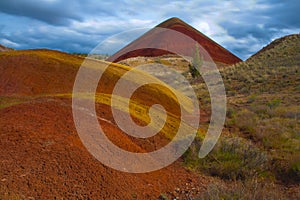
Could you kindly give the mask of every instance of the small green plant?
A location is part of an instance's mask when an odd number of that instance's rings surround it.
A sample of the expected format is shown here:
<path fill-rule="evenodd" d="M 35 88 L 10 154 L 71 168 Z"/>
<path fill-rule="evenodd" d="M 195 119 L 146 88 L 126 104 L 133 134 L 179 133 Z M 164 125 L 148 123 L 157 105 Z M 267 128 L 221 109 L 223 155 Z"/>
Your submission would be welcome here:
<path fill-rule="evenodd" d="M 257 94 L 253 94 L 249 96 L 247 101 L 248 103 L 252 103 L 256 100 L 257 96 Z"/>
<path fill-rule="evenodd" d="M 230 118 L 233 118 L 235 116 L 236 112 L 236 110 L 234 108 L 230 107 L 228 107 L 227 110 L 226 114 L 227 112 L 226 116 Z"/>
<path fill-rule="evenodd" d="M 235 120 L 236 125 L 241 131 L 249 133 L 253 133 L 256 126 L 258 120 L 258 116 L 253 112 L 248 110 L 249 109 L 243 109 L 236 114 L 234 118 Z"/>
<path fill-rule="evenodd" d="M 195 51 L 194 56 L 192 62 L 191 66 L 190 64 L 189 66 L 189 70 L 193 78 L 201 76 L 199 72 L 203 64 L 203 58 L 201 54 L 200 53 L 200 48 L 198 42 L 195 47 Z"/>
<path fill-rule="evenodd" d="M 271 109 L 273 109 L 279 106 L 281 102 L 281 100 L 279 99 L 274 99 L 270 101 L 267 103 L 267 106 Z"/>
<path fill-rule="evenodd" d="M 160 194 L 160 195 L 158 199 L 161 200 L 168 200 L 169 199 L 167 195 L 164 193 Z"/>
<path fill-rule="evenodd" d="M 292 176 L 293 176 L 296 181 L 300 183 L 300 160 L 297 161 L 291 164 L 290 172 Z"/>

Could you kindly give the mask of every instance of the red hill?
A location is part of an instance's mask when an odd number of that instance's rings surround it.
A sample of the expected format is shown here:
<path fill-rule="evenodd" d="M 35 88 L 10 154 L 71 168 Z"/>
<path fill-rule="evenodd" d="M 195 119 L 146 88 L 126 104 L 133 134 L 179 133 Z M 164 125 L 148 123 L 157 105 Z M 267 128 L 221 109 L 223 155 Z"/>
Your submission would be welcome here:
<path fill-rule="evenodd" d="M 110 57 L 109 56 L 108 61 L 117 62 L 129 58 L 140 56 L 152 57 L 165 55 L 173 53 L 167 51 L 158 49 L 150 48 L 143 48 L 146 46 L 159 46 L 165 48 L 171 47 L 179 52 L 184 52 L 184 55 L 191 55 L 191 51 L 195 48 L 195 44 L 188 43 L 184 38 L 174 38 L 174 35 L 167 31 L 166 29 L 174 30 L 184 34 L 189 37 L 198 42 L 208 53 L 213 60 L 220 63 L 231 65 L 241 61 L 241 59 L 236 56 L 200 32 L 191 26 L 181 20 L 177 18 L 170 18 L 155 27 L 137 39 L 126 46 Z M 157 28 L 163 28 L 166 30 L 161 29 L 157 32 Z"/>
<path fill-rule="evenodd" d="M 175 188 L 180 188 L 178 195 L 184 197 L 188 190 L 187 185 L 192 188 L 196 188 L 194 194 L 202 192 L 212 179 L 197 174 L 184 168 L 179 160 L 166 168 L 144 174 L 133 174 L 117 171 L 102 164 L 93 157 L 82 143 L 78 135 L 73 119 L 71 94 L 77 72 L 84 59 L 62 52 L 43 49 L 45 50 L 17 50 L 0 53 L 0 161 L 0 199 L 147 199 L 157 199 L 161 193 L 171 192 L 177 195 Z M 114 120 L 110 106 L 100 102 L 95 104 L 101 126 L 111 141 L 121 148 L 133 152 L 139 152 L 152 151 L 159 148 L 170 141 L 161 134 L 146 140 L 131 137 L 118 128 Z M 128 68 L 121 65 L 113 64 L 105 72 L 100 82 L 106 86 L 100 91 L 110 95 L 114 85 L 122 74 L 126 73 Z M 135 100 L 144 99 L 149 102 L 160 94 L 144 87 L 144 92 L 138 93 L 134 96 Z M 104 61 L 90 60 L 95 65 L 101 67 Z M 164 105 L 170 104 L 167 98 L 159 98 Z M 137 118 L 132 118 L 138 123 L 145 123 Z"/>

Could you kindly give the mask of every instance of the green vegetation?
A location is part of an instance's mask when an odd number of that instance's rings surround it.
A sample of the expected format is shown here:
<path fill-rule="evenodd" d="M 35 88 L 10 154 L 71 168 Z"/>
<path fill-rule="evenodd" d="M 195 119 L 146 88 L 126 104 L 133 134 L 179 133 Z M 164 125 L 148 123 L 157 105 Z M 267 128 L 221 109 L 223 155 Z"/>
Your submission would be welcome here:
<path fill-rule="evenodd" d="M 218 176 L 224 179 L 231 180 L 236 180 L 240 179 L 243 180 L 250 177 L 263 175 L 266 172 L 268 159 L 266 154 L 259 149 L 253 144 L 249 141 L 245 139 L 238 137 L 222 137 L 219 141 L 213 151 L 207 156 L 203 159 L 199 159 L 196 154 L 197 142 L 193 144 L 191 148 L 186 152 L 184 156 L 185 162 L 189 167 L 198 171 L 204 172 L 209 175 Z"/>
<path fill-rule="evenodd" d="M 159 196 L 159 198 L 157 199 L 162 200 L 168 200 L 169 199 L 167 195 L 163 193 Z"/>
<path fill-rule="evenodd" d="M 277 185 L 259 181 L 259 180 L 255 178 L 250 180 L 244 181 L 237 181 L 233 182 L 233 187 L 228 187 L 225 185 L 216 183 L 214 184 L 210 184 L 205 192 L 198 196 L 195 200 L 237 200 L 241 199 L 246 200 L 250 200 L 273 199 L 297 199 L 297 194 L 290 194 L 285 191 Z"/>
<path fill-rule="evenodd" d="M 202 56 L 200 52 L 200 48 L 198 42 L 195 46 L 195 52 L 192 60 L 192 64 L 189 65 L 189 70 L 193 78 L 198 77 L 200 76 L 200 72 L 199 74 L 200 69 L 203 64 L 203 60 Z"/>
<path fill-rule="evenodd" d="M 227 114 L 224 133 L 211 153 L 203 159 L 198 159 L 198 152 L 205 134 L 201 128 L 193 144 L 183 156 L 185 166 L 199 173 L 218 177 L 225 182 L 230 182 L 232 188 L 217 184 L 210 186 L 200 199 L 282 199 L 289 198 L 274 182 L 287 185 L 300 183 L 300 60 L 300 35 L 293 35 L 273 42 L 277 45 L 271 44 L 272 48 L 267 48 L 246 61 L 224 69 L 220 70 L 225 84 L 228 99 Z M 196 69 L 202 66 L 203 59 L 199 55 L 199 46 L 192 63 L 183 75 L 189 73 L 194 77 L 191 82 L 199 98 L 201 109 L 209 110 L 210 99 L 207 87 L 199 75 Z M 130 111 L 134 117 L 149 124 L 148 109 L 142 104 L 145 96 L 149 98 L 158 91 L 162 91 L 162 101 L 166 102 L 170 99 L 177 101 L 173 93 L 169 92 L 168 87 L 160 87 L 153 85 L 146 88 L 149 93 L 139 99 L 132 100 Z M 38 57 L 43 57 L 47 61 L 57 61 L 79 67 L 84 59 L 74 56 L 67 60 L 63 54 L 58 54 L 54 51 L 49 52 L 17 51 L 12 54 L 22 54 L 31 53 Z M 120 77 L 132 68 L 118 64 L 112 64 L 106 71 L 103 81 L 107 83 Z M 26 102 L 34 97 L 0 96 L 0 109 Z M 171 116 L 163 132 L 170 140 L 173 135 L 168 135 L 172 128 L 180 122 L 176 116 Z M 97 103 L 110 105 L 111 94 L 98 92 L 95 98 Z M 145 79 L 152 81 L 153 77 L 136 70 L 136 76 L 133 80 L 138 84 Z M 7 193 L 5 188 L 0 188 L 0 199 L 18 199 L 15 195 Z M 86 63 L 91 64 L 92 68 L 107 66 L 107 62 L 90 59 Z M 190 109 L 190 99 L 178 90 L 179 97 L 184 101 L 186 111 Z M 116 96 L 118 109 L 126 111 L 124 104 L 125 100 Z M 72 93 L 54 94 L 48 96 L 70 98 Z M 159 60 L 154 61 L 169 65 L 173 64 L 173 59 L 163 61 Z M 78 94 L 78 98 L 91 98 L 91 96 Z M 167 195 L 161 194 L 161 199 L 167 199 Z M 136 194 L 132 194 L 132 198 L 137 198 Z M 10 54 L 2 53 L 3 57 Z M 138 113 L 134 110 L 144 111 Z M 160 116 L 158 112 L 154 114 Z"/>
<path fill-rule="evenodd" d="M 300 160 L 300 124 L 299 120 L 300 110 L 300 106 L 293 106 L 287 107 L 281 106 L 275 107 L 256 102 L 251 104 L 248 109 L 244 109 L 240 111 L 233 111 L 237 113 L 230 117 L 227 124 L 230 127 L 237 127 L 240 135 L 250 139 L 259 145 L 263 150 L 267 152 L 271 159 L 269 163 L 269 169 L 279 180 L 286 181 L 294 181 L 298 182 L 300 179 L 299 173 L 297 173 L 297 165 L 294 161 Z"/>
<path fill-rule="evenodd" d="M 300 81 L 300 68 L 299 70 L 300 62 L 299 56 L 300 48 L 300 37 L 299 34 L 289 36 L 283 39 L 279 39 L 279 43 L 275 41 L 276 45 L 272 48 L 259 53 L 253 56 L 246 61 L 221 70 L 221 74 L 223 77 L 228 96 L 235 96 L 239 94 L 249 96 L 249 95 L 258 94 L 262 95 L 263 93 L 272 94 L 276 93 L 280 94 L 284 94 L 288 93 L 294 96 L 295 94 L 299 95 L 300 87 L 299 89 Z"/>
<path fill-rule="evenodd" d="M 183 157 L 186 166 L 200 173 L 205 173 L 235 183 L 231 189 L 217 184 L 207 189 L 206 193 L 200 196 L 199 199 L 287 199 L 292 197 L 273 184 L 276 182 L 287 185 L 300 183 L 300 77 L 300 34 L 286 37 L 275 42 L 272 47 L 260 52 L 246 61 L 220 70 L 226 89 L 228 100 L 227 113 L 224 134 L 219 140 L 212 152 L 203 159 L 198 159 L 197 152 L 202 140 L 198 138 Z M 209 100 L 204 83 L 200 81 L 193 85 L 202 101 L 204 99 Z"/>

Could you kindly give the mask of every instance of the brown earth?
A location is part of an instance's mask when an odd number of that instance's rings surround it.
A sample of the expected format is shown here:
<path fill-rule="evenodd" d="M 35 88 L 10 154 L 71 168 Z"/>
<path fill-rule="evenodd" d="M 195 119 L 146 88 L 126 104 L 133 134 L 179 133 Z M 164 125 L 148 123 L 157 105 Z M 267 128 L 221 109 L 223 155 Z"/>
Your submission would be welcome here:
<path fill-rule="evenodd" d="M 41 50 L 30 50 L 26 51 L 16 51 L 0 53 L 0 138 L 0 199 L 7 199 L 15 198 L 20 199 L 157 199 L 163 192 L 172 197 L 179 197 L 185 199 L 205 190 L 207 184 L 213 181 L 213 178 L 201 176 L 184 168 L 179 160 L 168 167 L 154 172 L 142 174 L 132 174 L 120 172 L 105 166 L 98 161 L 86 150 L 78 136 L 73 122 L 71 102 L 71 98 L 55 97 L 55 94 L 71 93 L 76 74 L 83 60 L 84 59 L 57 51 Z M 154 150 L 151 145 L 156 144 L 156 149 L 169 141 L 161 135 L 147 142 L 131 138 L 124 133 L 115 125 L 107 105 L 96 104 L 98 114 L 101 113 L 100 123 L 111 141 L 117 145 L 129 151 L 137 151 L 142 152 Z M 117 80 L 117 76 L 123 73 L 112 68 L 102 81 Z M 136 96 L 136 100 L 151 96 L 151 89 L 149 89 L 150 94 L 142 93 L 140 97 Z M 105 91 L 110 91 L 112 87 L 107 87 Z M 143 123 L 136 120 L 137 123 Z"/>
<path fill-rule="evenodd" d="M 20 51 L 1 52 L 0 57 L 0 95 L 38 95 L 71 92 L 77 71 L 83 61 L 83 58 L 72 56 L 68 54 L 56 51 L 44 50 L 22 50 Z"/>
<path fill-rule="evenodd" d="M 142 174 L 132 174 L 120 172 L 107 167 L 92 157 L 82 144 L 77 134 L 73 123 L 72 116 L 71 103 L 69 99 L 51 98 L 43 98 L 15 106 L 5 108 L 0 110 L 0 131 L 1 139 L 0 144 L 1 158 L 0 169 L 1 189 L 5 188 L 9 196 L 16 195 L 22 198 L 49 199 L 57 198 L 76 199 L 135 199 L 157 199 L 161 193 L 174 192 L 176 188 L 181 188 L 183 194 L 177 194 L 186 199 L 187 193 L 192 191 L 185 191 L 186 185 L 194 189 L 195 194 L 204 190 L 210 179 L 205 178 L 185 169 L 177 162 L 168 167 L 161 170 L 150 173 Z M 108 123 L 103 122 L 104 129 L 108 130 L 111 139 L 123 147 L 125 146 L 133 151 L 137 146 L 128 138 L 120 138 L 119 129 Z"/>
<path fill-rule="evenodd" d="M 267 190 L 259 185 L 253 185 L 253 191 L 242 184 L 240 188 L 236 186 L 236 181 L 223 182 L 216 178 L 200 175 L 183 167 L 182 159 L 180 159 L 168 167 L 154 172 L 142 174 L 132 174 L 120 172 L 105 166 L 98 161 L 86 150 L 78 136 L 73 122 L 71 100 L 68 96 L 72 91 L 74 80 L 83 58 L 56 51 L 42 50 L 29 50 L 27 51 L 13 51 L 0 53 L 0 183 L 0 199 L 156 199 L 164 194 L 170 198 L 189 199 L 199 193 L 203 194 L 208 193 L 209 200 L 215 196 L 222 197 L 222 188 L 232 187 L 231 196 L 238 193 L 249 195 L 248 199 L 253 199 L 253 195 L 259 190 L 258 198 L 271 195 L 276 198 L 285 193 L 292 198 L 280 198 L 284 199 L 299 199 L 299 184 L 294 186 L 286 186 L 279 183 L 275 188 Z M 117 128 L 108 105 L 97 103 L 96 107 L 100 123 L 110 140 L 115 144 L 126 150 L 134 152 L 152 151 L 166 144 L 170 140 L 162 135 L 147 141 L 137 139 L 130 137 Z M 102 92 L 112 92 L 113 84 L 127 70 L 112 63 L 101 83 L 108 83 Z M 150 105 L 160 93 L 154 93 L 154 88 L 148 87 L 133 97 L 138 101 L 145 100 L 144 103 Z M 280 63 L 275 59 L 262 62 L 270 65 L 274 62 Z M 297 59 L 292 59 L 292 66 L 298 67 Z M 141 124 L 146 123 L 142 120 L 133 118 L 136 123 Z M 230 73 L 240 78 L 241 73 Z M 273 54 L 277 58 L 281 58 L 282 54 Z M 161 98 L 163 104 L 167 103 L 166 98 Z M 170 112 L 177 113 L 171 105 Z M 247 66 L 242 66 L 241 69 L 248 70 Z M 67 94 L 60 98 L 57 94 Z M 289 55 L 297 52 L 292 49 Z M 284 47 L 290 49 L 291 44 Z M 291 77 L 297 77 L 294 72 Z M 271 187 L 273 183 L 266 182 Z M 291 103 L 298 103 L 295 99 Z M 250 67 L 252 71 L 256 68 Z M 225 190 L 225 194 L 229 192 Z"/>
<path fill-rule="evenodd" d="M 157 49 L 147 48 L 143 48 L 146 46 L 151 46 L 155 45 L 164 48 L 172 48 L 186 56 L 193 56 L 192 50 L 195 50 L 195 44 L 187 41 L 183 37 L 173 38 L 177 36 L 166 30 L 168 29 L 177 31 L 186 35 L 199 43 L 208 53 L 214 62 L 222 63 L 229 65 L 237 63 L 242 60 L 236 56 L 212 40 L 194 28 L 177 18 L 170 18 L 160 24 L 129 44 L 125 47 L 107 59 L 109 61 L 118 62 L 124 60 L 128 58 L 142 56 L 149 57 L 153 57 L 160 56 L 168 54 L 173 54 L 170 52 L 156 48 Z M 155 29 L 158 27 L 167 29 L 164 31 Z"/>

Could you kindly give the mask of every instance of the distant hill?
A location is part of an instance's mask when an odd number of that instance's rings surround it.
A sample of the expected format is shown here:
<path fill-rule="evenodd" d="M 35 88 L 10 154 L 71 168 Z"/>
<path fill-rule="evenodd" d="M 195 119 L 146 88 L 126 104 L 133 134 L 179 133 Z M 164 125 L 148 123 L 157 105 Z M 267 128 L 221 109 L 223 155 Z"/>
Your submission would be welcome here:
<path fill-rule="evenodd" d="M 239 179 L 244 180 L 242 193 L 236 186 L 230 193 L 219 189 L 218 197 L 205 199 L 219 199 L 221 195 L 235 196 L 239 199 L 299 199 L 300 193 L 300 75 L 300 34 L 293 34 L 275 40 L 245 61 L 220 69 L 227 95 L 227 115 L 223 133 L 213 151 L 203 160 L 195 158 L 192 150 L 186 154 L 185 161 L 188 166 L 192 166 L 201 173 L 206 173 L 226 179 L 234 180 Z M 204 82 L 200 81 L 193 84 L 199 98 L 202 107 L 210 103 L 209 95 Z M 255 187 L 263 189 L 259 195 L 255 190 L 247 192 L 247 188 L 251 188 L 254 182 L 269 185 L 279 183 L 278 189 L 273 188 Z M 245 186 L 249 181 L 253 181 L 250 187 Z M 254 191 L 258 195 L 254 198 L 253 195 Z"/>
<path fill-rule="evenodd" d="M 252 56 L 244 62 L 235 65 L 227 69 L 222 70 L 222 73 L 226 82 L 227 90 L 230 94 L 230 90 L 246 94 L 254 93 L 259 94 L 264 92 L 271 93 L 278 93 L 297 92 L 299 95 L 300 89 L 299 87 L 300 83 L 300 72 L 299 68 L 300 64 L 300 34 L 293 34 L 276 40 L 272 42 L 257 53 Z"/>
<path fill-rule="evenodd" d="M 158 28 L 168 29 L 177 31 L 191 38 L 200 44 L 208 53 L 215 63 L 217 62 L 230 65 L 237 63 L 242 60 L 236 56 L 223 47 L 218 44 L 191 26 L 181 20 L 177 18 L 170 18 L 155 27 L 137 39 L 132 42 L 122 49 L 107 59 L 111 61 L 117 62 L 128 58 L 140 56 L 149 57 L 153 57 L 160 56 L 173 53 L 163 50 L 159 49 L 143 48 L 144 46 L 148 46 L 155 45 L 160 47 L 165 48 L 171 47 L 177 51 L 181 52 L 185 55 L 190 55 L 195 49 L 195 43 L 191 43 L 187 42 L 183 37 L 179 38 L 175 36 L 170 32 Z"/>
<path fill-rule="evenodd" d="M 300 118 L 300 34 L 295 34 L 280 38 L 272 42 L 246 61 L 224 69 L 221 71 L 228 96 L 228 107 L 229 113 L 227 121 L 228 127 L 238 127 L 243 136 L 253 141 L 270 156 L 269 171 L 279 180 L 286 182 L 293 182 L 300 183 L 300 125 L 299 127 Z"/>
<path fill-rule="evenodd" d="M 293 41 L 295 41 L 299 40 L 300 34 L 291 34 L 293 35 L 289 35 L 276 39 L 266 46 L 264 47 L 256 53 L 252 55 L 249 59 L 252 58 L 254 58 L 261 54 L 262 54 L 266 51 L 270 50 L 274 48 L 277 48 L 277 46 L 283 44 L 281 43 L 285 43 L 287 44 Z M 294 52 L 290 52 L 288 53 L 292 53 Z"/>
<path fill-rule="evenodd" d="M 14 49 L 10 48 L 4 46 L 0 44 L 0 52 L 11 51 Z"/>

